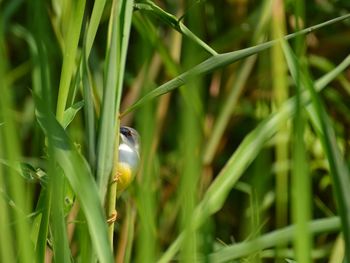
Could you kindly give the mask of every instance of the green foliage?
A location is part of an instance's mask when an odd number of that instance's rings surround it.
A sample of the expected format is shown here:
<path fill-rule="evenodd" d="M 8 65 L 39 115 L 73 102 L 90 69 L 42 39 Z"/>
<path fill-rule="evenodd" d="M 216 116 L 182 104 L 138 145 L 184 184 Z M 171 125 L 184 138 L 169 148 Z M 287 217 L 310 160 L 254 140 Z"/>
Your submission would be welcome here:
<path fill-rule="evenodd" d="M 348 27 L 350 16 L 346 2 L 312 1 L 303 7 L 302 1 L 264 0 L 259 4 L 246 1 L 132 1 L 128 0 L 98 1 L 19 1 L 0 1 L 0 262 L 198 262 L 264 262 L 270 258 L 279 262 L 331 262 L 350 259 L 349 130 L 350 124 L 348 68 L 350 64 Z M 117 200 L 118 149 L 120 124 L 135 127 L 141 135 L 141 163 L 132 185 Z"/>

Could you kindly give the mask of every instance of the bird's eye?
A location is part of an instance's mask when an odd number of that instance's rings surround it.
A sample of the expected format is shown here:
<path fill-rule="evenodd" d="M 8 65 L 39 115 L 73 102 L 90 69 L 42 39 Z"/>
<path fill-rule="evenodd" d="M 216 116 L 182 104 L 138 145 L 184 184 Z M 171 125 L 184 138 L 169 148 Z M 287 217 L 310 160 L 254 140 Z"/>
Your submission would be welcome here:
<path fill-rule="evenodd" d="M 121 126 L 120 128 L 120 132 L 129 143 L 137 147 L 138 147 L 138 139 L 139 137 L 137 132 L 132 128 L 124 126 Z"/>
<path fill-rule="evenodd" d="M 121 128 L 120 126 L 120 133 L 127 137 L 129 136 L 130 132 L 130 130 L 126 127 L 122 126 Z"/>

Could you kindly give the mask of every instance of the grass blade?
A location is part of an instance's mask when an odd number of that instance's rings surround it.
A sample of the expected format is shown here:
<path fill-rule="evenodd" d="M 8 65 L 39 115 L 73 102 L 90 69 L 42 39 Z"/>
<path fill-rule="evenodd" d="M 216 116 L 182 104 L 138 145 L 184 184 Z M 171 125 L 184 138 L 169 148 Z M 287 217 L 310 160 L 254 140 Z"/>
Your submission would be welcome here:
<path fill-rule="evenodd" d="M 84 55 L 86 56 L 86 60 L 88 60 L 93 43 L 96 35 L 97 31 L 103 12 L 106 1 L 107 0 L 101 0 L 97 1 L 94 1 L 94 4 L 90 22 L 88 27 L 86 39 L 85 44 L 86 45 Z"/>
<path fill-rule="evenodd" d="M 98 194 L 97 188 L 89 167 L 85 160 L 72 145 L 64 130 L 56 120 L 52 113 L 48 112 L 41 106 L 42 102 L 41 99 L 37 98 L 37 110 L 36 112 L 37 118 L 45 134 L 51 143 L 54 151 L 54 158 L 60 166 L 78 198 L 85 215 L 91 238 L 93 244 L 98 258 L 102 262 L 112 262 L 113 259 L 108 240 L 105 218 Z"/>
<path fill-rule="evenodd" d="M 93 99 L 93 94 L 92 85 L 90 79 L 90 74 L 88 66 L 86 59 L 85 52 L 83 53 L 82 58 L 80 69 L 82 71 L 80 72 L 82 81 L 83 91 L 83 97 L 85 106 L 84 109 L 84 116 L 86 120 L 85 133 L 87 144 L 87 150 L 88 160 L 93 173 L 95 173 L 96 165 L 96 138 L 95 119 L 95 115 Z"/>
<path fill-rule="evenodd" d="M 285 244 L 293 240 L 297 227 L 294 225 L 292 225 L 263 235 L 256 239 L 228 246 L 210 255 L 211 262 L 226 262 L 230 260 L 237 259 L 260 251 L 264 249 Z M 308 224 L 308 228 L 312 234 L 316 235 L 317 234 L 332 232 L 335 232 L 339 230 L 341 226 L 340 219 L 337 217 L 332 217 L 330 218 L 320 219 L 312 221 Z"/>
<path fill-rule="evenodd" d="M 10 223 L 10 208 L 7 201 L 1 196 L 0 199 L 0 207 L 1 211 L 0 216 L 0 232 L 1 230 L 0 240 L 1 244 L 0 249 L 0 260 L 3 262 L 10 262 L 15 256 L 14 247 L 10 245 L 13 243 L 14 238 L 13 234 L 11 230 L 8 226 Z M 5 70 L 6 68 L 5 61 L 3 31 L 3 21 L 0 21 L 0 82 L 0 86 L 4 89 L 8 89 L 8 88 L 5 82 Z M 0 127 L 0 139 L 1 145 L 4 145 L 5 139 L 3 134 L 4 130 L 5 117 L 7 112 L 2 112 L 7 109 L 0 107 L 0 123 L 2 124 Z M 0 180 L 1 192 L 5 191 L 2 189 L 5 185 L 5 175 L 9 173 L 10 166 L 4 170 L 1 164 L 0 171 Z M 4 147 L 0 147 L 0 158 L 8 158 Z M 4 98 L 1 95 L 1 106 L 6 105 L 7 107 L 7 100 L 3 102 Z M 1 11 L 0 15 L 2 15 Z"/>
<path fill-rule="evenodd" d="M 308 160 L 308 156 L 306 152 L 305 141 L 305 128 L 306 124 L 304 107 L 301 103 L 301 99 L 303 88 L 300 77 L 303 70 L 303 65 L 299 64 L 298 67 L 294 68 L 296 74 L 294 75 L 296 95 L 296 113 L 293 121 L 293 137 L 292 157 L 293 162 L 292 171 L 292 217 L 293 221 L 296 225 L 296 232 L 294 240 L 294 248 L 296 255 L 296 260 L 299 262 L 311 262 L 312 240 L 312 236 L 309 230 L 308 223 L 311 219 L 312 215 L 311 196 L 311 181 L 309 169 L 307 164 Z M 300 30 L 302 28 L 301 21 L 305 21 L 303 1 L 298 1 L 295 2 L 294 20 L 296 25 L 296 30 Z M 295 47 L 299 59 L 302 60 L 304 55 L 304 44 L 305 42 L 303 36 L 300 36 L 294 39 Z M 291 65 L 289 62 L 288 64 L 289 68 Z M 283 41 L 281 45 L 285 45 Z"/>
<path fill-rule="evenodd" d="M 114 157 L 113 152 L 114 146 L 120 143 L 114 139 L 119 139 L 119 137 L 115 136 L 119 126 L 119 119 L 117 119 L 121 97 L 125 64 L 126 56 L 127 46 L 131 24 L 133 1 L 123 1 L 114 2 L 111 14 L 109 44 L 107 56 L 105 88 L 104 92 L 99 129 L 98 142 L 97 176 L 100 196 L 103 203 L 106 194 L 108 181 L 112 169 Z"/>
<path fill-rule="evenodd" d="M 279 129 L 281 125 L 291 117 L 292 117 L 295 112 L 295 97 L 287 101 L 281 108 L 279 111 L 271 115 L 263 121 L 252 131 L 247 135 L 213 182 L 205 194 L 200 204 L 197 206 L 195 215 L 192 221 L 194 227 L 199 227 L 208 216 L 218 211 L 222 206 L 228 194 L 231 189 L 260 151 L 264 145 Z M 321 78 L 316 83 L 317 92 L 321 90 L 341 72 L 350 65 L 350 56 L 349 56 L 333 70 Z M 184 233 L 181 233 L 159 260 L 159 262 L 168 262 L 177 252 L 183 240 Z M 304 92 L 302 98 L 302 105 L 306 105 L 310 103 L 310 98 L 307 93 Z"/>
<path fill-rule="evenodd" d="M 11 209 L 10 204 L 5 202 L 1 196 L 0 204 L 1 208 L 4 208 L 4 212 L 1 211 L 0 222 L 4 223 L 1 227 L 2 232 L 1 235 L 5 235 L 0 240 L 5 242 L 5 246 L 1 250 L 1 256 L 6 260 L 13 261 L 12 255 L 16 257 L 18 261 L 26 263 L 32 262 L 34 258 L 33 245 L 30 239 L 30 230 L 28 221 L 25 215 L 29 214 L 28 209 L 32 204 L 30 199 L 26 201 L 25 196 L 26 190 L 22 178 L 12 169 L 8 167 L 0 167 L 1 187 L 1 192 L 6 190 L 5 194 L 9 196 L 13 201 L 12 202 L 20 209 Z M 9 163 L 13 163 L 17 161 L 21 158 L 18 130 L 15 120 L 13 109 L 11 89 L 6 81 L 7 59 L 5 49 L 3 21 L 0 18 L 0 85 L 2 93 L 0 97 L 0 123 L 4 123 L 0 128 L 0 143 L 1 141 L 0 159 L 4 159 L 9 161 Z M 15 245 L 15 249 L 11 249 L 11 245 Z M 14 227 L 10 227 L 12 223 Z"/>
<path fill-rule="evenodd" d="M 85 0 L 79 0 L 76 2 L 72 2 L 73 7 L 70 16 L 67 35 L 65 45 L 64 55 L 62 69 L 58 97 L 57 110 L 56 114 L 59 121 L 62 122 L 67 101 L 69 92 L 70 84 L 73 74 L 77 51 L 80 34 L 82 23 L 85 7 Z"/>
<path fill-rule="evenodd" d="M 163 84 L 154 90 L 147 94 L 126 110 L 120 115 L 122 116 L 134 110 L 139 107 L 143 104 L 159 96 L 169 92 L 183 85 L 193 78 L 201 74 L 205 74 L 233 63 L 237 61 L 250 56 L 258 53 L 267 49 L 271 47 L 279 42 L 279 40 L 273 40 L 268 42 L 244 49 L 227 53 L 216 55 L 208 59 L 187 71 L 181 74 L 175 78 Z M 297 37 L 297 36 L 306 34 L 323 27 L 349 18 L 350 14 L 347 14 L 314 26 L 307 28 L 295 33 L 285 36 L 284 39 L 288 40 Z"/>
<path fill-rule="evenodd" d="M 212 55 L 217 55 L 218 53 L 198 37 L 190 30 L 178 19 L 173 15 L 165 11 L 158 6 L 152 2 L 147 0 L 143 2 L 135 4 L 135 9 L 143 10 L 144 11 L 148 11 L 159 18 L 164 22 L 196 43 Z"/>
<path fill-rule="evenodd" d="M 40 193 L 39 199 L 36 210 L 39 214 L 41 211 L 41 214 L 37 216 L 34 220 L 33 225 L 35 227 L 39 226 L 37 237 L 33 236 L 36 246 L 35 248 L 36 252 L 36 256 L 37 262 L 45 262 L 45 256 L 47 240 L 49 225 L 49 220 L 51 204 L 51 189 L 42 189 Z"/>
<path fill-rule="evenodd" d="M 72 106 L 65 110 L 62 123 L 62 126 L 66 129 L 68 126 L 73 120 L 75 116 L 84 105 L 84 101 L 80 101 L 76 103 L 72 105 Z"/>
<path fill-rule="evenodd" d="M 274 98 L 273 103 L 277 111 L 288 98 L 289 89 L 287 81 L 287 70 L 286 63 L 284 59 L 281 45 L 277 44 L 271 48 L 272 76 L 272 81 Z M 276 228 L 278 228 L 286 226 L 288 221 L 288 202 L 289 176 L 287 168 L 276 171 L 276 184 L 275 188 L 276 196 Z M 285 13 L 285 7 L 283 1 L 273 1 L 272 9 L 271 30 L 273 38 L 281 38 L 286 34 Z M 289 162 L 289 127 L 288 123 L 285 123 L 275 137 L 283 137 L 288 139 L 277 142 L 275 147 L 276 165 L 285 164 Z"/>
<path fill-rule="evenodd" d="M 347 187 L 350 185 L 350 176 L 349 169 L 337 145 L 335 133 L 324 106 L 315 89 L 315 86 L 312 82 L 311 77 L 310 79 L 305 71 L 301 76 L 301 82 L 309 92 L 311 95 L 311 109 L 315 115 L 310 119 L 314 122 L 315 128 L 320 139 L 330 167 L 334 190 L 335 198 L 337 202 L 340 217 L 342 224 L 342 228 L 344 236 L 345 246 L 350 248 L 350 195 Z M 298 61 L 286 43 L 284 46 L 285 55 L 287 59 L 290 70 L 294 79 L 296 78 L 296 69 L 298 66 Z M 346 259 L 350 262 L 350 250 L 346 249 Z"/>

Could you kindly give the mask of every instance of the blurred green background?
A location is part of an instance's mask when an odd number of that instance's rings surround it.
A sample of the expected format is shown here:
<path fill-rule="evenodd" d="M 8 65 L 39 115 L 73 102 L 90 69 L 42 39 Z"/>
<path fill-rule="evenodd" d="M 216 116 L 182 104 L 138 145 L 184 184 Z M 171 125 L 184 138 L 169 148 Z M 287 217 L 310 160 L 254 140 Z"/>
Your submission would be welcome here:
<path fill-rule="evenodd" d="M 350 2 L 345 0 L 284 1 L 280 0 L 134 1 L 0 0 L 0 262 L 200 262 L 349 262 L 350 258 L 350 72 L 348 67 L 350 63 Z M 116 186 L 110 183 L 116 164 L 120 125 L 134 127 L 141 135 L 141 164 L 131 186 L 117 199 Z M 117 222 L 106 223 L 116 207 Z M 288 43 L 281 38 L 290 34 Z"/>

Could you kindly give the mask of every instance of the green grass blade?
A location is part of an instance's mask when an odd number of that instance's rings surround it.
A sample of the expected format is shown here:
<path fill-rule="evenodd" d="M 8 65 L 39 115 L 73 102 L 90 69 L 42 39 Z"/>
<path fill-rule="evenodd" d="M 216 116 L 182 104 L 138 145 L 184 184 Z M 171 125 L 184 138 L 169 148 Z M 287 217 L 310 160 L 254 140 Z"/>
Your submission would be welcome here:
<path fill-rule="evenodd" d="M 292 217 L 293 221 L 296 225 L 296 232 L 294 240 L 294 247 L 296 254 L 296 260 L 299 262 L 311 262 L 312 240 L 312 236 L 309 230 L 308 223 L 312 216 L 312 208 L 310 200 L 312 195 L 311 190 L 311 182 L 310 173 L 308 169 L 308 156 L 306 152 L 305 141 L 305 128 L 306 124 L 304 107 L 301 103 L 301 99 L 303 88 L 300 76 L 303 70 L 304 65 L 300 64 L 298 66 L 294 65 L 295 74 L 294 76 L 296 95 L 296 112 L 293 124 L 293 135 L 292 158 L 293 162 L 292 171 Z M 294 14 L 295 18 L 296 30 L 300 30 L 302 28 L 301 21 L 305 21 L 303 1 L 296 0 L 294 5 L 295 9 Z M 298 55 L 298 59 L 302 60 L 304 56 L 304 46 L 305 40 L 302 35 L 294 39 L 296 51 Z M 291 65 L 286 57 L 286 59 L 290 70 Z M 283 46 L 284 55 L 286 56 L 286 50 Z"/>
<path fill-rule="evenodd" d="M 183 85 L 193 78 L 199 75 L 207 73 L 223 67 L 242 59 L 258 53 L 265 50 L 278 43 L 280 40 L 273 40 L 268 42 L 244 49 L 227 53 L 216 55 L 208 59 L 187 71 L 181 74 L 175 78 L 163 84 L 143 97 L 121 114 L 122 116 L 134 110 L 139 107 L 143 104 L 159 96 L 169 92 Z M 349 18 L 350 14 L 347 14 L 314 26 L 307 28 L 295 33 L 285 36 L 284 39 L 288 40 L 297 37 L 297 36 L 306 34 L 323 27 Z"/>
<path fill-rule="evenodd" d="M 95 118 L 95 114 L 93 98 L 93 93 L 91 81 L 91 77 L 86 59 L 85 51 L 82 56 L 82 60 L 80 70 L 82 71 L 80 72 L 81 76 L 83 89 L 83 97 L 85 106 L 83 110 L 84 110 L 84 116 L 86 121 L 85 132 L 85 137 L 86 139 L 88 160 L 91 168 L 94 174 L 96 167 L 96 139 Z"/>
<path fill-rule="evenodd" d="M 65 218 L 65 214 L 63 202 L 65 197 L 65 187 L 62 185 L 67 183 L 64 179 L 63 171 L 57 165 L 55 162 L 55 156 L 53 146 L 51 142 L 50 138 L 48 138 L 48 152 L 49 160 L 48 175 L 50 178 L 48 189 L 50 192 L 48 196 L 52 200 L 47 200 L 48 204 L 52 203 L 50 208 L 46 207 L 50 212 L 50 221 L 51 237 L 53 253 L 54 260 L 58 262 L 71 262 L 71 251 L 70 251 L 67 233 L 67 227 Z M 45 219 L 41 222 L 44 229 L 46 223 Z"/>
<path fill-rule="evenodd" d="M 139 125 L 138 125 L 141 138 L 142 138 L 142 151 L 141 160 L 143 160 L 142 168 L 142 172 L 140 175 L 140 182 L 137 188 L 137 199 L 136 199 L 138 215 L 138 223 L 139 229 L 137 237 L 137 244 L 136 248 L 137 253 L 136 262 L 154 262 L 157 248 L 156 237 L 157 230 L 156 219 L 156 197 L 155 192 L 151 190 L 157 174 L 153 161 L 155 158 L 154 146 L 156 121 L 154 117 L 154 108 L 152 104 L 149 104 L 144 106 L 138 117 Z M 149 85 L 145 85 L 145 90 L 151 86 Z"/>
<path fill-rule="evenodd" d="M 7 260 L 14 261 L 9 257 L 15 255 L 18 261 L 26 263 L 32 262 L 34 258 L 33 245 L 30 239 L 30 230 L 29 223 L 26 217 L 29 213 L 28 208 L 32 205 L 30 200 L 25 200 L 26 189 L 22 179 L 14 170 L 8 167 L 1 167 L 0 174 L 1 188 L 6 186 L 6 193 L 12 200 L 12 202 L 20 209 L 11 209 L 9 203 L 5 203 L 5 200 L 1 199 L 1 208 L 4 208 L 4 212 L 1 211 L 1 222 L 6 224 L 0 227 L 4 232 L 2 239 L 6 243 L 0 256 Z M 5 123 L 0 128 L 0 141 L 1 143 L 0 158 L 8 160 L 11 164 L 21 159 L 20 142 L 18 134 L 18 128 L 15 122 L 15 115 L 13 110 L 12 91 L 5 78 L 7 67 L 6 61 L 8 61 L 5 50 L 3 21 L 0 18 L 0 81 L 1 93 L 0 100 L 0 123 Z M 15 250 L 10 248 L 15 245 Z M 12 222 L 14 228 L 10 227 Z M 10 229 L 3 229 L 4 227 Z M 8 251 L 3 250 L 8 249 Z"/>
<path fill-rule="evenodd" d="M 14 246 L 12 245 L 14 241 L 14 235 L 9 226 L 10 224 L 10 208 L 8 202 L 1 195 L 0 200 L 0 233 L 1 231 L 0 240 L 0 260 L 3 262 L 10 262 L 15 256 Z M 0 82 L 0 86 L 4 89 L 9 89 L 5 81 L 5 70 L 7 65 L 5 63 L 4 45 L 3 30 L 3 21 L 0 20 Z M 3 136 L 4 131 L 5 115 L 8 112 L 2 112 L 6 109 L 0 108 L 0 123 L 2 124 L 0 127 L 0 142 L 2 146 L 5 142 L 4 134 Z M 8 166 L 6 170 L 2 164 L 0 167 L 0 191 L 2 192 L 5 190 L 1 189 L 5 186 L 6 175 L 8 175 L 10 167 Z M 3 159 L 8 157 L 3 146 L 0 148 L 0 157 Z M 4 103 L 1 97 L 1 107 Z M 1 11 L 0 15 L 2 15 Z"/>
<path fill-rule="evenodd" d="M 243 242 L 225 247 L 219 251 L 215 252 L 210 255 L 211 262 L 226 262 L 230 260 L 241 258 L 268 248 L 269 248 L 283 244 L 287 244 L 293 240 L 297 227 L 294 225 L 292 225 L 263 235 L 254 240 Z M 308 225 L 308 228 L 312 234 L 316 235 L 317 234 L 335 232 L 339 230 L 341 226 L 340 218 L 336 217 L 330 217 L 332 218 L 319 219 L 311 221 Z"/>
<path fill-rule="evenodd" d="M 191 223 L 188 219 L 192 217 L 198 202 L 198 196 L 200 195 L 199 186 L 201 182 L 201 173 L 202 157 L 201 152 L 203 142 L 202 123 L 204 116 L 204 108 L 202 104 L 203 96 L 203 90 L 204 82 L 202 77 L 198 76 L 187 83 L 182 89 L 186 91 L 183 97 L 180 114 L 181 118 L 181 128 L 178 137 L 179 143 L 178 150 L 180 155 L 186 160 L 181 166 L 181 173 L 178 192 L 178 203 L 180 207 L 180 219 L 178 222 L 180 230 L 185 232 L 184 242 L 181 246 L 180 253 L 180 261 L 185 262 L 196 262 L 198 253 L 200 248 L 199 239 L 204 238 L 196 228 L 192 228 Z M 183 63 L 185 68 L 199 62 L 200 54 L 198 48 L 193 41 L 184 41 L 183 46 Z M 200 21 L 201 9 L 196 9 L 186 19 L 189 26 L 199 33 L 203 33 L 204 29 Z M 190 5 L 194 1 L 188 1 L 186 7 Z"/>
<path fill-rule="evenodd" d="M 197 207 L 195 216 L 192 220 L 195 227 L 201 225 L 208 216 L 218 211 L 223 205 L 231 189 L 258 154 L 267 141 L 278 131 L 281 125 L 291 117 L 292 117 L 295 112 L 295 97 L 287 101 L 281 108 L 279 111 L 271 115 L 263 121 L 252 131 L 247 135 L 210 186 L 204 196 L 201 202 Z M 331 81 L 339 74 L 350 65 L 350 56 L 349 56 L 333 70 L 321 78 L 316 83 L 316 87 L 318 91 L 322 90 Z M 175 254 L 183 241 L 183 232 L 172 244 L 159 260 L 159 262 L 168 262 Z M 302 98 L 302 105 L 310 104 L 310 98 L 304 91 Z"/>
<path fill-rule="evenodd" d="M 114 4 L 111 15 L 110 26 L 110 34 L 109 39 L 110 41 L 107 53 L 106 76 L 104 92 L 99 129 L 97 169 L 97 176 L 100 195 L 102 202 L 104 200 L 107 189 L 108 180 L 112 169 L 114 157 L 113 152 L 114 146 L 120 143 L 114 139 L 119 139 L 119 137 L 115 136 L 119 126 L 118 114 L 121 97 L 125 64 L 126 56 L 127 46 L 131 24 L 133 1 L 126 1 L 124 0 Z"/>
<path fill-rule="evenodd" d="M 79 111 L 84 105 L 84 101 L 80 101 L 76 103 L 72 105 L 72 106 L 65 110 L 62 123 L 62 126 L 66 129 L 70 123 L 71 123 L 76 115 Z"/>
<path fill-rule="evenodd" d="M 39 37 L 42 31 L 39 22 L 35 21 L 39 27 L 37 27 L 37 42 L 31 33 L 21 26 L 14 26 L 12 29 L 15 35 L 26 40 L 30 49 L 33 66 L 32 75 L 33 91 L 44 94 L 44 87 L 48 87 L 47 83 L 48 77 L 47 62 L 46 53 L 44 53 L 43 48 L 42 41 L 38 42 L 41 37 Z M 40 191 L 39 199 L 37 206 L 36 212 L 40 213 L 33 221 L 32 233 L 31 237 L 35 245 L 36 260 L 39 262 L 44 262 L 46 253 L 49 223 L 51 208 L 51 189 L 47 189 L 50 185 L 51 182 L 46 182 L 49 180 L 45 178 L 45 188 Z M 38 13 L 42 6 L 38 6 L 37 1 L 33 7 Z M 49 103 L 51 96 L 46 96 L 46 102 Z"/>
<path fill-rule="evenodd" d="M 51 143 L 54 151 L 54 158 L 60 166 L 78 198 L 86 218 L 89 231 L 98 259 L 102 262 L 112 262 L 113 260 L 107 236 L 107 231 L 105 219 L 98 194 L 98 191 L 89 167 L 85 160 L 77 151 L 73 146 L 65 132 L 53 115 L 42 107 L 42 100 L 37 97 L 37 110 L 36 112 L 37 118 L 45 134 Z"/>
<path fill-rule="evenodd" d="M 61 262 L 70 262 L 71 258 L 68 240 L 63 203 L 64 197 L 64 190 L 63 185 L 65 181 L 61 170 L 57 169 L 55 162 L 52 160 L 53 150 L 50 140 L 48 140 L 48 151 L 50 158 L 49 157 L 48 174 L 49 182 L 46 190 L 50 192 L 45 196 L 49 198 L 46 202 L 40 223 L 39 236 L 41 239 L 37 241 L 37 255 L 41 259 L 45 258 L 46 242 L 48 231 L 48 221 L 50 216 L 51 221 L 53 253 L 56 261 Z M 43 40 L 43 29 L 42 21 L 35 19 L 34 23 L 37 27 L 34 36 L 33 36 L 23 28 L 17 28 L 18 33 L 28 42 L 30 48 L 34 66 L 32 77 L 34 93 L 39 94 L 46 99 L 40 102 L 40 106 L 48 112 L 51 110 L 51 98 L 49 66 L 46 43 Z M 36 14 L 43 7 L 40 3 L 36 2 L 34 7 Z M 56 196 L 52 201 L 51 196 L 52 196 Z"/>
<path fill-rule="evenodd" d="M 202 40 L 198 37 L 190 30 L 178 19 L 173 15 L 165 11 L 158 6 L 152 2 L 147 0 L 143 2 L 135 4 L 135 9 L 138 9 L 144 11 L 148 11 L 179 32 L 186 36 L 190 39 L 195 43 L 196 43 L 212 55 L 217 55 L 218 53 L 212 48 L 208 45 Z"/>
<path fill-rule="evenodd" d="M 288 121 L 281 128 L 276 135 L 276 138 L 287 138 L 284 140 L 277 140 L 275 148 L 275 164 L 281 167 L 284 166 L 285 169 L 277 169 L 275 177 L 275 196 L 276 194 L 275 205 L 276 220 L 275 227 L 278 228 L 288 225 L 289 213 L 289 190 L 290 186 L 289 181 L 289 172 L 285 164 L 289 163 L 289 153 L 290 149 L 289 142 L 290 133 Z M 271 47 L 271 63 L 272 65 L 271 76 L 273 88 L 273 105 L 272 107 L 278 111 L 279 109 L 288 98 L 289 90 L 287 79 L 288 75 L 286 62 L 283 56 L 282 48 L 280 44 Z M 286 23 L 285 6 L 283 1 L 273 1 L 272 10 L 271 31 L 273 38 L 282 38 L 286 33 Z M 278 255 L 283 247 L 282 243 L 276 250 L 276 254 Z"/>
<path fill-rule="evenodd" d="M 324 106 L 315 89 L 315 86 L 312 81 L 308 76 L 306 72 L 300 76 L 302 83 L 311 95 L 311 108 L 315 115 L 311 120 L 316 121 L 315 126 L 316 130 L 321 142 L 329 163 L 333 183 L 335 199 L 336 199 L 342 224 L 342 228 L 344 236 L 345 246 L 350 248 L 350 195 L 347 187 L 350 185 L 350 173 L 346 163 L 337 145 L 335 133 Z M 293 78 L 296 79 L 296 68 L 299 66 L 296 58 L 288 45 L 284 45 L 285 53 Z M 346 250 L 346 259 L 350 262 L 350 251 Z"/>
<path fill-rule="evenodd" d="M 328 60 L 326 58 L 314 55 L 311 55 L 308 59 L 309 63 L 316 68 L 320 69 L 322 72 L 326 72 L 331 71 L 334 67 L 334 65 Z M 347 80 L 343 73 L 337 78 L 342 85 L 347 94 L 350 95 L 350 83 L 348 79 Z"/>
<path fill-rule="evenodd" d="M 118 40 L 117 7 L 114 0 L 111 13 L 109 29 L 111 31 L 109 37 L 110 43 L 108 43 L 106 69 L 107 69 L 104 87 L 101 114 L 99 128 L 97 151 L 97 179 L 101 201 L 104 203 L 104 199 L 107 191 L 107 185 L 109 176 L 112 169 L 114 140 L 115 137 L 114 130 L 116 119 L 115 112 L 116 104 L 115 100 L 116 96 L 117 76 L 117 69 L 118 61 L 117 57 L 118 51 Z"/>
<path fill-rule="evenodd" d="M 36 252 L 36 256 L 37 262 L 45 262 L 45 257 L 47 240 L 49 225 L 49 220 L 51 205 L 51 189 L 44 188 L 40 192 L 39 200 L 37 204 L 36 212 L 40 213 L 34 220 L 33 227 L 39 227 L 38 232 L 36 238 L 35 235 L 37 234 L 32 232 L 32 239 L 34 239 L 36 246 L 35 248 Z"/>
<path fill-rule="evenodd" d="M 87 33 L 85 44 L 86 45 L 84 55 L 85 55 L 87 60 L 88 60 L 93 43 L 96 35 L 97 31 L 103 12 L 106 1 L 107 0 L 97 0 L 99 1 L 94 1 L 94 4 L 91 17 L 88 28 Z"/>
<path fill-rule="evenodd" d="M 50 224 L 52 232 L 52 242 L 53 248 L 54 260 L 58 262 L 71 262 L 71 253 L 69 247 L 65 217 L 63 202 L 65 194 L 63 184 L 67 183 L 66 182 L 61 169 L 56 165 L 55 160 L 55 150 L 50 137 L 48 137 L 49 168 L 48 173 L 50 180 L 49 185 L 50 183 L 49 191 L 51 191 L 52 197 L 50 213 Z M 45 221 L 42 222 L 45 224 Z"/>
<path fill-rule="evenodd" d="M 8 226 L 10 225 L 9 206 L 7 202 L 6 202 L 4 198 L 0 197 L 0 208 L 2 212 L 1 211 L 0 218 L 0 230 L 2 234 L 0 236 L 0 240 L 1 244 L 0 249 L 0 260 L 3 262 L 11 262 L 11 261 L 15 256 L 15 252 L 12 245 L 13 243 L 13 234 Z M 4 174 L 3 169 L 0 169 L 0 184 L 4 186 Z M 3 154 L 0 150 L 0 154 L 3 155 Z"/>
<path fill-rule="evenodd" d="M 65 46 L 63 62 L 60 81 L 56 114 L 59 121 L 62 122 L 67 101 L 70 87 L 70 83 L 72 78 L 75 64 L 78 45 L 82 23 L 85 7 L 85 0 L 79 0 L 76 2 L 72 2 L 72 10 L 70 14 L 70 19 L 69 19 L 67 36 L 65 42 Z"/>

